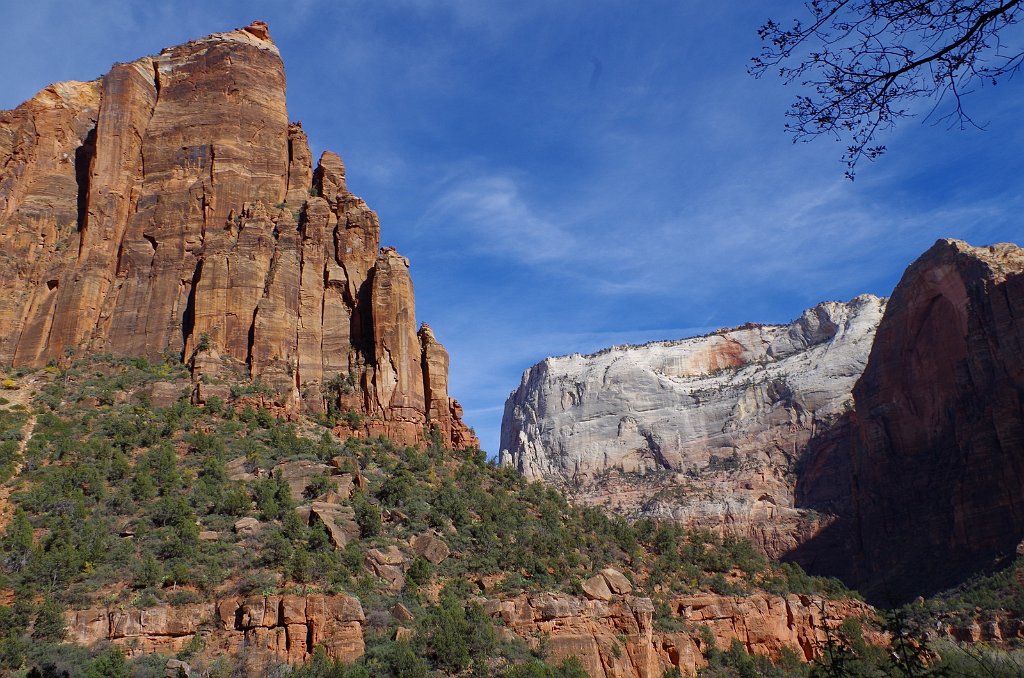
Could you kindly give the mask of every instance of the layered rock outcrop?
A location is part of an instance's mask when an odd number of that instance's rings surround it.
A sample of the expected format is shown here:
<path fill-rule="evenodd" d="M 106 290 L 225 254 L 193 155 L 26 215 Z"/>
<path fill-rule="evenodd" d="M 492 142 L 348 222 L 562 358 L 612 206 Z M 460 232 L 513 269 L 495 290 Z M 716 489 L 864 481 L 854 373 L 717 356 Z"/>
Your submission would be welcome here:
<path fill-rule="evenodd" d="M 402 442 L 423 441 L 425 427 L 437 426 L 445 444 L 472 445 L 477 440 L 461 422 L 459 405 L 447 394 L 447 356 L 428 330 L 418 337 L 409 262 L 392 250 L 380 250 L 380 226 L 376 214 L 346 188 L 344 164 L 336 154 L 325 151 L 315 168 L 302 126 L 287 121 L 284 65 L 264 23 L 257 22 L 243 29 L 212 35 L 112 69 L 98 81 L 57 83 L 12 111 L 0 112 L 0 280 L 6 292 L 0 303 L 0 365 L 37 366 L 75 354 L 100 351 L 158 359 L 173 356 L 194 362 L 197 374 L 215 381 L 228 364 L 273 388 L 284 406 L 314 411 L 352 411 L 363 416 L 358 431 L 386 434 Z"/>
<path fill-rule="evenodd" d="M 871 617 L 871 607 L 856 601 L 825 601 L 804 596 L 779 597 L 760 594 L 743 597 L 726 597 L 710 594 L 674 599 L 670 605 L 670 615 L 686 630 L 667 632 L 657 630 L 654 623 L 654 607 L 650 599 L 631 596 L 616 596 L 608 601 L 579 599 L 563 594 L 524 595 L 504 600 L 484 600 L 484 609 L 502 623 L 503 633 L 534 641 L 544 637 L 549 658 L 556 661 L 573 656 L 578 656 L 589 676 L 597 678 L 659 678 L 675 668 L 684 676 L 694 676 L 706 663 L 703 654 L 708 648 L 703 643 L 710 638 L 719 649 L 726 649 L 735 639 L 749 652 L 778 658 L 785 649 L 808 661 L 819 657 L 825 640 L 825 624 L 834 625 L 847 618 Z M 871 641 L 884 642 L 883 638 L 869 633 Z"/>
<path fill-rule="evenodd" d="M 350 663 L 364 654 L 363 632 L 364 614 L 358 599 L 343 594 L 301 596 L 293 595 L 234 598 L 211 603 L 124 609 L 96 608 L 66 612 L 69 641 L 89 647 L 98 642 L 108 641 L 123 648 L 132 655 L 154 653 L 175 654 L 199 635 L 203 640 L 204 651 L 213 658 L 227 652 L 236 656 L 244 646 L 249 669 L 267 669 L 282 663 L 296 663 L 308 658 L 316 646 L 323 646 L 329 655 Z"/>
<path fill-rule="evenodd" d="M 866 294 L 847 303 L 827 302 L 810 309 L 791 325 L 748 325 L 696 338 L 613 348 L 591 355 L 550 358 L 527 370 L 518 389 L 507 400 L 502 428 L 501 460 L 530 476 L 564 484 L 582 501 L 601 504 L 625 513 L 677 519 L 692 525 L 751 537 L 771 555 L 782 555 L 819 527 L 814 516 L 807 516 L 795 506 L 793 472 L 810 440 L 841 419 L 852 403 L 851 391 L 863 368 L 886 301 Z"/>
<path fill-rule="evenodd" d="M 750 652 L 777 658 L 786 648 L 808 661 L 819 656 L 825 639 L 825 624 L 834 625 L 847 618 L 869 618 L 874 611 L 859 601 L 828 601 L 802 596 L 769 596 L 727 597 L 705 594 L 671 600 L 669 613 L 684 630 L 668 632 L 656 630 L 651 599 L 618 594 L 608 600 L 587 600 L 559 593 L 522 594 L 508 599 L 479 599 L 486 612 L 501 623 L 498 631 L 509 638 L 535 643 L 544 637 L 549 658 L 556 660 L 577 656 L 591 677 L 658 678 L 673 668 L 690 677 L 704 664 L 705 643 L 709 638 L 722 650 L 736 639 Z M 246 669 L 259 676 L 285 663 L 296 663 L 307 659 L 316 646 L 322 646 L 329 655 L 350 663 L 364 654 L 363 628 L 367 620 L 358 599 L 344 594 L 327 595 L 279 595 L 230 598 L 210 603 L 123 609 L 95 608 L 66 612 L 68 640 L 84 647 L 107 641 L 124 649 L 131 656 L 155 653 L 174 655 L 199 636 L 202 656 L 211 659 L 227 654 L 243 657 Z M 881 636 L 870 636 L 869 641 L 885 642 Z"/>
<path fill-rule="evenodd" d="M 957 240 L 940 240 L 908 268 L 892 295 L 879 329 L 864 373 L 854 389 L 855 408 L 847 425 L 848 434 L 816 449 L 798 482 L 797 493 L 800 504 L 836 515 L 837 523 L 792 554 L 810 569 L 839 574 L 882 602 L 900 601 L 961 582 L 969 574 L 1012 557 L 1024 534 L 1024 250 L 1012 243 L 978 248 Z"/>

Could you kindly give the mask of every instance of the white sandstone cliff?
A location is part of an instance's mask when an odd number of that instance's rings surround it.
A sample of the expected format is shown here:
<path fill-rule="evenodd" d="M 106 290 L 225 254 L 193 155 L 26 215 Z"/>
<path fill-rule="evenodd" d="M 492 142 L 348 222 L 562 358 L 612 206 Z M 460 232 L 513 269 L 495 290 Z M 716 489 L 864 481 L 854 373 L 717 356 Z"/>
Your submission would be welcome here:
<path fill-rule="evenodd" d="M 777 555 L 801 541 L 801 534 L 820 529 L 815 518 L 793 508 L 794 468 L 812 438 L 823 434 L 850 408 L 852 387 L 863 370 L 886 300 L 864 294 L 846 303 L 824 302 L 806 311 L 790 325 L 747 325 L 696 338 L 610 348 L 592 355 L 549 358 L 525 371 L 520 386 L 507 399 L 502 427 L 500 459 L 530 478 L 567 485 L 583 502 L 600 504 L 628 514 L 677 519 L 694 526 L 750 537 L 771 555 Z"/>

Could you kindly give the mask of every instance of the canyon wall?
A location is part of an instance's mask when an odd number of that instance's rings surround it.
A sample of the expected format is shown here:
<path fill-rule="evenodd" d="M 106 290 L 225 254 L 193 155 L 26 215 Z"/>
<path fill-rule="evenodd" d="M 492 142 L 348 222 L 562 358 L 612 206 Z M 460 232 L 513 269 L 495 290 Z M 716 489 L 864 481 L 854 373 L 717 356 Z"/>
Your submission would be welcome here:
<path fill-rule="evenodd" d="M 385 434 L 403 443 L 423 441 L 427 427 L 437 426 L 445 444 L 460 447 L 476 444 L 475 436 L 461 422 L 461 408 L 447 393 L 447 355 L 428 329 L 418 335 L 409 262 L 391 249 L 381 250 L 378 216 L 346 187 L 344 164 L 335 153 L 325 152 L 315 167 L 302 126 L 287 121 L 284 65 L 264 23 L 256 22 L 246 28 L 212 35 L 127 64 L 118 64 L 98 81 L 55 83 L 16 109 L 0 113 L 0 279 L 6 291 L 0 302 L 0 365 L 35 366 L 93 352 L 190 361 L 209 395 L 225 395 L 216 383 L 248 376 L 271 388 L 286 408 L 311 412 L 354 412 L 347 420 L 354 433 Z"/>
<path fill-rule="evenodd" d="M 900 601 L 957 584 L 972 573 L 1007 562 L 1024 536 L 1024 250 L 1010 243 L 978 248 L 957 240 L 940 240 L 908 268 L 894 291 L 880 325 L 864 373 L 854 389 L 855 408 L 847 425 L 848 433 L 814 449 L 797 483 L 798 504 L 837 516 L 834 524 L 790 555 L 813 571 L 838 574 L 880 602 Z"/>
<path fill-rule="evenodd" d="M 626 514 L 676 519 L 692 525 L 750 537 L 771 555 L 782 555 L 819 528 L 816 516 L 799 510 L 794 501 L 794 470 L 810 440 L 839 421 L 852 403 L 851 391 L 863 368 L 886 301 L 866 294 L 847 303 L 827 302 L 808 310 L 790 325 L 748 325 L 696 338 L 613 348 L 591 355 L 550 358 L 527 370 L 518 389 L 507 400 L 502 429 L 501 459 L 529 477 L 563 484 L 578 500 L 603 505 Z"/>
<path fill-rule="evenodd" d="M 529 369 L 507 403 L 502 435 L 502 459 L 528 476 L 566 485 L 580 501 L 600 504 L 630 515 L 646 515 L 750 537 L 770 555 L 795 560 L 813 573 L 839 576 L 880 604 L 898 603 L 960 583 L 975 572 L 1006 564 L 1024 536 L 1024 250 L 1012 243 L 978 248 L 956 240 L 940 240 L 908 268 L 888 303 L 862 296 L 847 304 L 826 303 L 811 310 L 790 326 L 748 326 L 688 340 L 609 349 L 594 355 L 551 358 Z"/>

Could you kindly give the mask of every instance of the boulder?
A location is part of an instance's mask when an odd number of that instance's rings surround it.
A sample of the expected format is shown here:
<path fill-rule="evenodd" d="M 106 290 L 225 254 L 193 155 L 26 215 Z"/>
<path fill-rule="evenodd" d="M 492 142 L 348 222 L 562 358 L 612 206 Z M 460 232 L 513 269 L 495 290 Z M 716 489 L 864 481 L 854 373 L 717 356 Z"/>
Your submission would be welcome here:
<path fill-rule="evenodd" d="M 275 466 L 272 472 L 275 474 L 279 473 L 288 485 L 292 498 L 297 501 L 303 501 L 307 487 L 318 477 L 324 475 L 330 475 L 333 471 L 332 467 L 321 463 L 303 459 L 284 462 Z"/>
<path fill-rule="evenodd" d="M 391 614 L 394 619 L 400 622 L 410 622 L 414 620 L 414 617 L 410 610 L 403 604 L 399 602 L 394 605 L 391 610 Z"/>
<path fill-rule="evenodd" d="M 337 548 L 342 549 L 349 543 L 360 538 L 360 529 L 355 520 L 355 510 L 350 506 L 342 506 L 335 504 L 323 502 L 313 502 L 310 508 L 310 520 L 322 523 L 327 530 L 332 544 Z"/>
<path fill-rule="evenodd" d="M 157 408 L 165 408 L 175 404 L 183 395 L 183 390 L 180 383 L 159 381 L 151 384 L 147 391 L 151 406 Z"/>
<path fill-rule="evenodd" d="M 389 590 L 396 592 L 401 590 L 404 586 L 404 575 L 408 565 L 408 559 L 396 546 L 392 545 L 385 549 L 370 549 L 367 553 L 365 563 L 368 570 L 389 583 Z"/>
<path fill-rule="evenodd" d="M 412 547 L 415 553 L 436 565 L 445 560 L 450 554 L 450 550 L 446 543 L 434 534 L 427 533 L 418 536 L 412 540 Z"/>
<path fill-rule="evenodd" d="M 605 568 L 600 571 L 600 575 L 604 578 L 611 592 L 618 595 L 626 595 L 632 592 L 633 588 L 629 580 L 620 572 L 612 568 Z"/>
<path fill-rule="evenodd" d="M 334 476 L 330 479 L 333 486 L 331 491 L 338 501 L 346 501 L 350 499 L 353 493 L 355 485 L 354 475 L 348 473 L 343 473 L 340 475 Z"/>
<path fill-rule="evenodd" d="M 183 661 L 172 658 L 166 661 L 164 673 L 165 678 L 180 678 L 183 676 L 187 678 L 192 675 L 190 665 Z"/>
<path fill-rule="evenodd" d="M 235 532 L 241 535 L 252 535 L 257 533 L 261 530 L 262 526 L 259 520 L 253 517 L 245 517 L 240 519 L 233 524 L 233 528 Z"/>
<path fill-rule="evenodd" d="M 590 599 L 607 601 L 611 599 L 613 595 L 608 585 L 606 580 L 601 574 L 597 574 L 582 582 L 582 588 L 584 592 Z"/>
<path fill-rule="evenodd" d="M 238 457 L 226 463 L 225 468 L 228 478 L 235 481 L 246 481 L 255 479 L 256 475 L 250 469 L 250 462 L 244 457 Z"/>

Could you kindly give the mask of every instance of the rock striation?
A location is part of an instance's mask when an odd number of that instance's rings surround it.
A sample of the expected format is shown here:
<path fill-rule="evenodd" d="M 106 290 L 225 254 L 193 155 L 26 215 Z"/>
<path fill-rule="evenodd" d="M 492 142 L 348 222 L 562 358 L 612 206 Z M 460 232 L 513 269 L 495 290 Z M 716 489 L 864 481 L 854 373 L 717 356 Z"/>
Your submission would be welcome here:
<path fill-rule="evenodd" d="M 528 370 L 506 403 L 501 438 L 501 459 L 529 477 L 564 484 L 582 501 L 601 504 L 628 514 L 678 519 L 692 525 L 750 537 L 772 555 L 782 555 L 818 528 L 814 518 L 796 508 L 793 473 L 811 439 L 840 420 L 852 403 L 851 392 L 866 363 L 873 337 L 886 305 L 884 300 L 867 294 L 846 303 L 826 302 L 808 310 L 790 325 L 748 325 L 690 339 L 611 348 L 595 354 L 549 358 Z"/>
<path fill-rule="evenodd" d="M 75 354 L 99 352 L 191 361 L 197 377 L 213 383 L 228 369 L 245 374 L 272 388 L 283 406 L 297 410 L 354 412 L 351 428 L 367 434 L 387 434 L 403 444 L 423 441 L 425 428 L 436 425 L 445 444 L 460 446 L 477 444 L 447 392 L 447 355 L 428 328 L 418 334 L 409 262 L 391 249 L 381 250 L 378 216 L 346 187 L 344 164 L 336 154 L 326 151 L 315 166 L 302 125 L 287 120 L 284 65 L 264 23 L 256 22 L 242 29 L 214 34 L 114 68 L 97 81 L 55 83 L 12 111 L 0 112 L 0 281 L 7 293 L 0 300 L 0 365 L 37 366 Z"/>
<path fill-rule="evenodd" d="M 1024 535 L 1024 248 L 1011 244 L 976 248 L 958 240 L 940 240 L 909 267 L 894 291 L 876 335 L 864 373 L 853 391 L 855 405 L 844 434 L 814 449 L 796 487 L 799 504 L 836 515 L 836 523 L 791 555 L 810 569 L 838 574 L 880 602 L 899 602 L 957 584 L 977 570 L 989 568 L 1012 556 Z"/>

